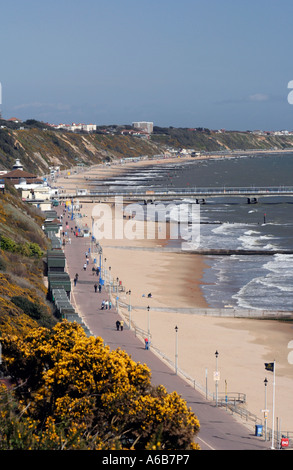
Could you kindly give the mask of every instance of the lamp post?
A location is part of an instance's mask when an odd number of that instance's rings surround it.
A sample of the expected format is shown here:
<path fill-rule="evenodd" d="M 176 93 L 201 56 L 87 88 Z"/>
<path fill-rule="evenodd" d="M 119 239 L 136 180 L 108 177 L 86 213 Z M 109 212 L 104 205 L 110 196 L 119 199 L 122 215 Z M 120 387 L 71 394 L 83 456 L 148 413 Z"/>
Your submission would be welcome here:
<path fill-rule="evenodd" d="M 111 301 L 111 266 L 109 266 L 109 297 Z"/>
<path fill-rule="evenodd" d="M 177 376 L 178 368 L 178 328 L 179 327 L 175 326 L 175 372 Z"/>
<path fill-rule="evenodd" d="M 106 282 L 106 264 L 107 258 L 104 258 L 104 279 Z"/>
<path fill-rule="evenodd" d="M 268 414 L 267 405 L 267 387 L 268 381 L 266 377 L 264 381 L 265 389 L 265 404 L 264 413 L 265 429 L 265 442 L 267 439 L 267 412 Z"/>
<path fill-rule="evenodd" d="M 216 361 L 216 368 L 215 379 L 216 395 L 216 406 L 218 406 L 218 383 L 219 379 L 218 368 L 218 358 L 219 354 L 217 350 L 215 353 Z"/>
<path fill-rule="evenodd" d="M 91 252 L 93 252 L 94 236 L 93 234 L 94 230 L 94 219 L 92 215 L 91 218 L 91 223 L 92 221 L 91 229 L 91 233 L 90 242 Z"/>
<path fill-rule="evenodd" d="M 126 294 L 130 295 L 129 296 L 129 303 L 128 307 L 129 315 L 129 329 L 131 329 L 131 290 L 129 289 Z"/>
<path fill-rule="evenodd" d="M 101 280 L 103 278 L 102 273 L 102 257 L 103 251 L 101 246 L 99 245 L 98 249 L 99 255 L 99 262 L 100 276 Z"/>
<path fill-rule="evenodd" d="M 148 306 L 147 309 L 148 315 L 148 319 L 147 317 L 148 321 L 148 343 L 150 340 L 150 313 L 149 315 L 150 310 L 150 306 Z"/>

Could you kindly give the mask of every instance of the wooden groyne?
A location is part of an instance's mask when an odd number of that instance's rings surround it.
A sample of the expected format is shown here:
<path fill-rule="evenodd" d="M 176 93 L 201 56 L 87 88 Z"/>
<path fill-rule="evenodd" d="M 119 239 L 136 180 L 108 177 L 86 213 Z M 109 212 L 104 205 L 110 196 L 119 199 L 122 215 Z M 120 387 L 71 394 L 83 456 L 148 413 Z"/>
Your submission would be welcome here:
<path fill-rule="evenodd" d="M 118 249 L 136 251 L 134 250 L 143 251 L 173 252 L 175 253 L 190 254 L 196 254 L 206 256 L 221 256 L 244 255 L 253 256 L 260 255 L 271 256 L 279 254 L 288 255 L 293 255 L 293 250 L 262 250 L 230 249 L 189 249 L 191 250 L 182 248 L 179 243 L 179 245 L 174 247 L 166 245 L 167 246 L 133 246 L 113 245 L 109 245 L 110 248 Z M 182 241 L 182 243 L 188 243 L 183 241 Z"/>
<path fill-rule="evenodd" d="M 293 255 L 293 250 L 273 250 L 257 249 L 253 250 L 243 249 L 196 249 L 194 250 L 183 250 L 182 253 L 196 254 L 205 255 L 220 256 L 243 255 L 255 256 L 258 255 L 267 255 L 272 256 L 278 254 L 289 255 Z"/>

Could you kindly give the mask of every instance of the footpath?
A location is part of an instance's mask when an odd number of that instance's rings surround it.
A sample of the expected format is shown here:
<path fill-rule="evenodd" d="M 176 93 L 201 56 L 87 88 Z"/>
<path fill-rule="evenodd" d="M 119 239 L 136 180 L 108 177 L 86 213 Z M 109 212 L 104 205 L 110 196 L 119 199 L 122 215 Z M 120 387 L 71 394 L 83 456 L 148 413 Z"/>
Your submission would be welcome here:
<path fill-rule="evenodd" d="M 90 238 L 84 237 L 76 237 L 70 232 L 75 225 L 75 221 L 64 217 L 64 231 L 66 221 L 69 226 L 70 242 L 63 246 L 66 258 L 66 269 L 72 281 L 71 302 L 82 319 L 93 335 L 101 337 L 106 345 L 113 349 L 121 348 L 127 352 L 134 361 L 147 365 L 151 371 L 152 385 L 163 385 L 169 393 L 176 391 L 187 403 L 199 420 L 200 424 L 200 431 L 195 440 L 200 446 L 202 450 L 270 450 L 271 442 L 265 442 L 263 438 L 255 435 L 253 424 L 249 427 L 241 422 L 223 409 L 215 406 L 213 402 L 209 401 L 199 392 L 190 385 L 156 355 L 151 348 L 147 350 L 142 339 L 136 336 L 133 332 L 125 321 L 123 331 L 116 329 L 116 320 L 122 320 L 114 305 L 109 309 L 101 309 L 102 300 L 109 300 L 108 294 L 103 286 L 101 292 L 95 292 L 94 284 L 99 280 L 93 269 L 93 260 L 89 255 L 89 260 L 85 270 L 86 254 L 90 247 Z M 78 273 L 78 280 L 74 286 L 74 277 Z M 61 213 L 61 208 L 59 208 L 58 213 Z"/>

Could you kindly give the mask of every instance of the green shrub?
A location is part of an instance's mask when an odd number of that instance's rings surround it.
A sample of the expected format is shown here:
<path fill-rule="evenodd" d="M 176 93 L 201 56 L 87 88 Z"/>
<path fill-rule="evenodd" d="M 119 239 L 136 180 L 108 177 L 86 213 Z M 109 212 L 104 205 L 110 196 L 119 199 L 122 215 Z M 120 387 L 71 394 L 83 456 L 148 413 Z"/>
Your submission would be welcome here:
<path fill-rule="evenodd" d="M 13 253 L 18 253 L 22 255 L 27 257 L 40 258 L 43 256 L 43 252 L 38 244 L 36 243 L 27 242 L 23 244 L 19 243 L 18 244 L 8 237 L 2 235 L 1 237 L 0 235 L 0 247 L 3 251 L 7 251 Z"/>
<path fill-rule="evenodd" d="M 49 314 L 45 307 L 37 302 L 33 302 L 25 297 L 19 296 L 15 296 L 10 299 L 16 306 L 22 309 L 24 313 L 33 319 L 37 321 L 40 326 L 47 328 L 51 328 L 56 322 L 53 316 Z"/>
<path fill-rule="evenodd" d="M 17 244 L 11 239 L 9 237 L 1 236 L 0 242 L 0 246 L 2 250 L 12 252 L 16 252 L 17 250 Z"/>

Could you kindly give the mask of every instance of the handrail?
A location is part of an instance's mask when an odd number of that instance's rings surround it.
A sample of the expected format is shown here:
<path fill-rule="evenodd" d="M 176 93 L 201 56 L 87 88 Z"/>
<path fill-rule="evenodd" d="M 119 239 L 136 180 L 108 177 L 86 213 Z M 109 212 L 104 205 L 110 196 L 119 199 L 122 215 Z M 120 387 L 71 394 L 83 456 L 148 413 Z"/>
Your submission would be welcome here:
<path fill-rule="evenodd" d="M 101 188 L 89 191 L 85 194 L 70 193 L 58 194 L 57 199 L 82 199 L 90 197 L 113 197 L 117 196 L 150 198 L 155 197 L 189 196 L 199 197 L 208 196 L 236 196 L 240 195 L 245 196 L 280 196 L 282 195 L 293 196 L 293 186 L 277 186 L 257 187 L 253 186 L 247 187 L 229 187 L 223 186 L 221 187 L 190 187 L 186 188 L 152 187 L 143 189 L 135 187 L 127 188 L 121 188 L 114 190 L 107 188 Z M 54 194 L 54 200 L 57 197 Z"/>

